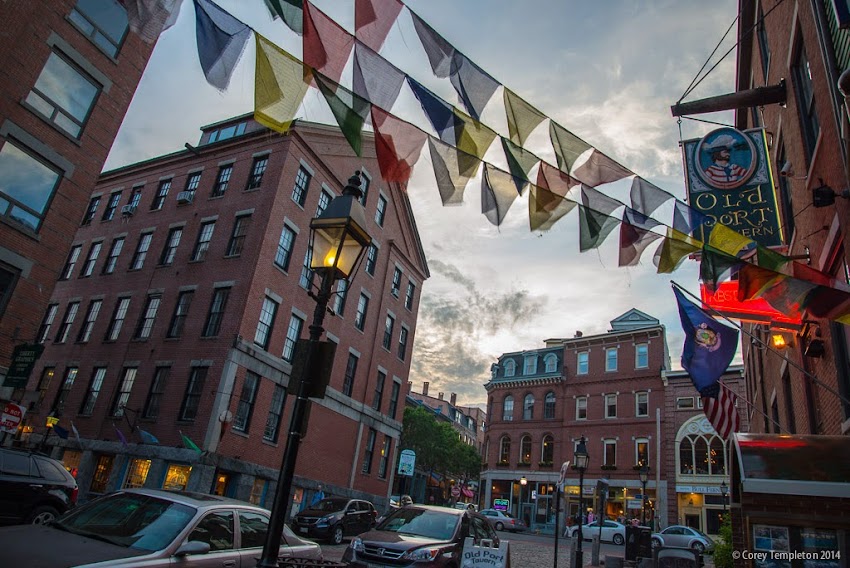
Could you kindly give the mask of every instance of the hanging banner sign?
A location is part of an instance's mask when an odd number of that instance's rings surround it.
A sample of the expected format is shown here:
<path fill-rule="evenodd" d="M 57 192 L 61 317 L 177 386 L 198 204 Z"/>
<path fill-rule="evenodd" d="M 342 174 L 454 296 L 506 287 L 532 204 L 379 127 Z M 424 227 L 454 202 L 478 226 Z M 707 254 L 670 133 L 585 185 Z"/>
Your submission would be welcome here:
<path fill-rule="evenodd" d="M 784 329 L 795 331 L 802 329 L 802 314 L 798 312 L 785 314 L 775 309 L 764 298 L 758 298 L 742 301 L 737 300 L 739 281 L 725 281 L 717 284 L 715 292 L 709 291 L 704 284 L 700 284 L 700 290 L 702 302 L 717 312 L 727 317 L 753 323 L 767 324 L 774 329 Z"/>
<path fill-rule="evenodd" d="M 711 226 L 718 222 L 766 247 L 783 246 L 782 229 L 774 180 L 768 155 L 767 140 L 764 129 L 753 129 L 742 131 L 729 127 L 724 127 L 706 134 L 703 138 L 687 140 L 682 142 L 690 206 L 708 217 L 707 225 L 694 228 L 693 237 L 707 243 Z"/>

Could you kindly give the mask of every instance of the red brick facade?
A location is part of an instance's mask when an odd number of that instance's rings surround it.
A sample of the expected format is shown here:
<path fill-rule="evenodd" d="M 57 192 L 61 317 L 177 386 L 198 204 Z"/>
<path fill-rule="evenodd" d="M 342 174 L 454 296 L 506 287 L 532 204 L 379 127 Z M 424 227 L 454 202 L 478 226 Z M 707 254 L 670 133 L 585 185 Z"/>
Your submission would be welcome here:
<path fill-rule="evenodd" d="M 0 286 L 0 380 L 4 379 L 14 345 L 34 341 L 54 285 L 65 260 L 69 244 L 85 211 L 89 198 L 154 46 L 129 30 L 114 57 L 99 48 L 71 18 L 76 0 L 57 0 L 48 2 L 0 2 L 0 18 L 3 27 L 0 56 L 0 152 L 11 151 L 12 146 L 59 174 L 59 181 L 43 212 L 41 224 L 34 228 L 18 223 L 6 199 L 0 199 L 4 213 L 0 215 L 0 269 L 13 276 L 11 286 L 4 290 Z M 87 77 L 99 91 L 77 137 L 66 132 L 27 100 L 51 56 L 58 56 Z M 12 388 L 5 388 L 0 396 L 12 398 Z M 10 297 L 3 310 L 3 292 Z"/>
<path fill-rule="evenodd" d="M 327 338 L 337 345 L 327 397 L 312 404 L 309 430 L 301 445 L 296 472 L 296 501 L 321 482 L 326 493 L 361 495 L 380 503 L 391 487 L 421 288 L 429 274 L 403 186 L 381 183 L 373 148 L 364 145 L 364 158 L 355 157 L 337 128 L 300 123 L 284 135 L 270 133 L 245 116 L 206 127 L 202 145 L 102 174 L 93 194 L 105 196 L 93 222 L 79 229 L 72 244 L 82 246 L 80 258 L 70 278 L 59 282 L 50 301 L 59 307 L 44 353 L 28 387 L 45 392 L 27 417 L 38 433 L 48 413 L 59 414 L 63 427 L 77 426 L 84 443 L 101 441 L 86 450 L 80 470 L 90 472 L 99 454 L 152 458 L 151 471 L 174 462 L 193 464 L 189 486 L 202 491 L 220 490 L 237 497 L 270 504 L 270 482 L 277 474 L 288 429 L 290 399 L 278 421 L 271 414 L 293 366 L 283 358 L 292 316 L 303 319 L 300 336 L 306 337 L 316 303 L 302 285 L 302 267 L 309 246 L 309 220 L 316 215 L 321 195 L 338 196 L 350 175 L 360 169 L 369 183 L 365 200 L 369 232 L 378 251 L 373 267 L 364 258 L 341 307 L 332 296 L 324 322 Z M 142 441 L 134 425 L 158 437 L 161 446 L 120 447 L 114 423 L 134 442 Z M 138 369 L 125 403 L 125 418 L 116 418 L 114 411 L 126 367 Z M 80 302 L 79 312 L 66 342 L 57 344 L 57 331 L 69 303 Z M 106 338 L 119 298 L 131 298 L 118 340 Z M 104 301 L 88 341 L 78 337 L 91 300 Z M 96 367 L 106 367 L 100 393 L 90 412 L 83 412 Z M 181 292 L 193 292 L 181 331 L 175 338 L 173 324 Z M 119 211 L 111 221 L 100 221 L 106 196 L 120 190 Z M 115 238 L 126 238 L 113 274 L 102 273 Z M 60 406 L 55 403 L 68 367 L 76 367 L 79 375 Z M 210 316 L 224 290 L 229 290 L 219 329 L 211 333 Z M 243 123 L 244 134 L 207 144 L 210 133 Z M 109 477 L 110 489 L 127 483 L 127 468 L 116 460 Z M 93 242 L 104 243 L 91 276 L 81 273 Z M 150 331 L 140 334 L 150 297 L 160 300 Z M 131 265 L 146 234 L 152 235 L 143 267 L 134 270 Z M 202 447 L 204 455 L 183 454 L 181 432 Z M 214 226 L 203 259 L 195 256 L 206 223 Z M 370 298 L 361 331 L 355 323 L 360 295 Z M 294 195 L 297 177 L 306 174 L 309 179 L 303 200 Z M 222 171 L 232 168 L 226 190 L 215 196 Z M 136 209 L 120 214 L 138 188 L 142 193 Z M 388 349 L 383 344 L 388 314 L 395 318 Z M 192 200 L 184 199 L 194 173 L 201 176 Z M 171 260 L 167 248 L 174 231 L 183 230 Z M 56 370 L 50 385 L 38 384 L 45 367 Z M 155 382 L 158 367 L 170 369 L 163 387 Z M 157 193 L 168 179 L 172 184 L 159 208 Z M 151 416 L 150 396 L 159 393 L 159 412 Z M 147 476 L 146 485 L 161 486 L 164 477 Z M 401 271 L 400 289 L 391 290 L 396 269 Z M 407 329 L 406 350 L 400 351 L 401 329 Z M 82 497 L 91 487 L 84 478 L 80 483 Z M 356 358 L 356 370 L 350 377 L 346 366 Z M 265 162 L 260 183 L 251 183 L 257 173 Z M 78 446 L 73 439 L 63 445 L 77 452 Z M 262 310 L 277 306 L 272 318 Z M 205 373 L 205 382 L 198 384 L 197 373 Z M 384 205 L 383 220 L 378 214 L 379 201 Z M 286 226 L 289 239 L 280 239 Z"/>

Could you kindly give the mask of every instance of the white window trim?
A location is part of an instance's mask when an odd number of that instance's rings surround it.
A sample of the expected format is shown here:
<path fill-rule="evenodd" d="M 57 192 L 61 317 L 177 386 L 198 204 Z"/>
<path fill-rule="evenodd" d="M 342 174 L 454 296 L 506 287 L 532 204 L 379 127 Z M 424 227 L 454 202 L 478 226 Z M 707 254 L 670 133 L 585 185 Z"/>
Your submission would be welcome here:
<path fill-rule="evenodd" d="M 636 391 L 635 394 L 635 417 L 647 417 L 649 414 L 649 391 Z M 640 414 L 638 410 L 639 406 L 639 399 L 640 395 L 646 395 L 647 410 L 646 414 Z"/>
<path fill-rule="evenodd" d="M 649 368 L 649 343 L 647 342 L 645 343 L 640 343 L 635 345 L 635 369 L 644 369 Z M 646 350 L 646 356 L 647 364 L 643 366 L 639 365 L 638 347 L 645 346 Z"/>
<path fill-rule="evenodd" d="M 610 373 L 611 372 L 617 372 L 619 364 L 619 352 L 618 354 L 619 347 L 609 347 L 605 349 L 605 371 Z M 615 360 L 616 366 L 612 369 L 609 368 L 609 352 L 614 351 L 616 355 Z"/>
<path fill-rule="evenodd" d="M 576 421 L 587 421 L 587 403 L 588 397 L 584 396 L 577 396 L 576 399 Z M 580 401 L 584 401 L 584 406 L 585 416 L 582 418 L 579 417 Z"/>
<path fill-rule="evenodd" d="M 618 401 L 618 393 L 603 393 L 604 411 L 604 415 L 606 419 L 617 419 Z M 608 397 L 614 397 L 615 414 L 611 417 L 608 412 L 609 407 L 608 402 Z"/>

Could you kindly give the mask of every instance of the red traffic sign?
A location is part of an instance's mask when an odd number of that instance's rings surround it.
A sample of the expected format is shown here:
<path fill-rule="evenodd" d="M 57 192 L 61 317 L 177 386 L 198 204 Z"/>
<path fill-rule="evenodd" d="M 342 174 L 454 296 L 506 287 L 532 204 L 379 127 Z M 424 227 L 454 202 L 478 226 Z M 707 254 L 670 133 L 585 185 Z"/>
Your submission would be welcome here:
<path fill-rule="evenodd" d="M 452 496 L 456 497 L 460 496 L 461 490 L 459 486 L 455 485 L 451 489 Z"/>
<path fill-rule="evenodd" d="M 4 406 L 0 415 L 0 431 L 4 432 L 13 433 L 16 431 L 21 422 L 26 410 L 23 406 L 22 406 L 9 402 Z"/>

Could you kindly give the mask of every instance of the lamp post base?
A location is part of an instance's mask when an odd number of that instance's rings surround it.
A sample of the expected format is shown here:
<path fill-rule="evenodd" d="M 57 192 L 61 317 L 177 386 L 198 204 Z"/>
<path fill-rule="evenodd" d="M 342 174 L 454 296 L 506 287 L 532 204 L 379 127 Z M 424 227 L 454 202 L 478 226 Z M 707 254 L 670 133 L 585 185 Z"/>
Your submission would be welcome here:
<path fill-rule="evenodd" d="M 577 547 L 574 559 L 572 568 L 582 568 L 584 564 L 583 557 L 583 551 Z"/>

